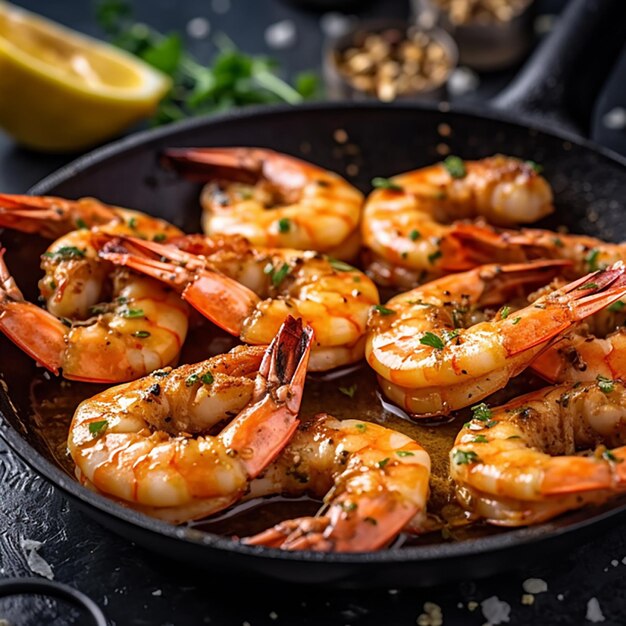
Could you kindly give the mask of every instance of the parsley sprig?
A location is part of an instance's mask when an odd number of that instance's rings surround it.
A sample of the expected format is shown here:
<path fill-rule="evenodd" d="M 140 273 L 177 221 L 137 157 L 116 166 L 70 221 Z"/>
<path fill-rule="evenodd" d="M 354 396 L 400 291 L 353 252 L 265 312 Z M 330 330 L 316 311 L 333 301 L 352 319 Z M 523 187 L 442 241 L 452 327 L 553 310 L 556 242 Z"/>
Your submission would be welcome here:
<path fill-rule="evenodd" d="M 187 117 L 253 104 L 265 104 L 281 102 L 296 104 L 316 96 L 318 91 L 318 76 L 308 71 L 297 75 L 293 86 L 278 76 L 276 62 L 269 58 L 242 53 L 224 34 L 217 35 L 213 40 L 219 51 L 210 66 L 203 65 L 185 50 L 183 40 L 179 33 L 173 32 L 165 35 L 147 25 L 134 20 L 132 5 L 126 0 L 100 0 L 96 13 L 99 24 L 117 46 L 131 53 L 171 77 L 173 85 L 169 93 L 160 104 L 152 121 L 153 125 L 161 125 Z"/>

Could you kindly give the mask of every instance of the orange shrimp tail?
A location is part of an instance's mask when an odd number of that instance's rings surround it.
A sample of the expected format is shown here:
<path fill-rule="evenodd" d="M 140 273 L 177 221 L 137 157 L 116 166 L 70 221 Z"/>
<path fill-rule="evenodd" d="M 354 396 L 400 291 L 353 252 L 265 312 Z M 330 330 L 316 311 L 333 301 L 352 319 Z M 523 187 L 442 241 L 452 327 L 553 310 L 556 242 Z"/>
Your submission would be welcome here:
<path fill-rule="evenodd" d="M 40 233 L 43 221 L 62 221 L 66 215 L 61 215 L 53 209 L 53 203 L 51 198 L 22 195 L 0 194 L 0 226 L 28 233 Z"/>
<path fill-rule="evenodd" d="M 268 348 L 257 377 L 254 401 L 218 435 L 225 445 L 238 455 L 248 474 L 252 478 L 256 477 L 280 452 L 290 439 L 300 422 L 297 418 L 302 398 L 313 333 L 310 327 L 302 328 L 302 321 L 289 316 L 282 325 L 278 333 Z"/>
<path fill-rule="evenodd" d="M 162 163 L 191 180 L 201 182 L 213 180 L 222 180 L 253 184 L 264 179 L 288 188 L 295 189 L 306 185 L 308 175 L 321 170 L 319 168 L 294 157 L 267 149 L 259 148 L 225 147 L 227 148 L 187 148 L 166 150 L 162 157 Z"/>
<path fill-rule="evenodd" d="M 343 502 L 338 502 L 332 505 L 328 515 L 320 517 L 304 517 L 286 521 L 258 534 L 243 540 L 247 545 L 260 545 L 290 550 L 308 550 L 324 552 L 366 552 L 380 549 L 390 543 L 402 530 L 418 512 L 417 507 L 406 504 L 396 504 L 390 507 L 389 497 L 381 496 L 359 497 L 357 509 L 352 513 L 347 513 Z"/>
<path fill-rule="evenodd" d="M 505 346 L 509 355 L 514 355 L 532 348 L 552 339 L 569 328 L 575 323 L 603 309 L 626 295 L 626 266 L 619 262 L 607 269 L 591 273 L 567 285 L 523 310 L 523 326 L 509 328 L 506 334 Z M 517 324 L 518 320 L 513 317 L 508 323 Z M 545 315 L 545 309 L 549 309 L 549 314 Z"/>
<path fill-rule="evenodd" d="M 248 288 L 234 280 L 222 274 L 208 271 L 202 271 L 193 282 L 188 285 L 183 292 L 183 298 L 188 302 L 205 317 L 227 332 L 235 336 L 239 336 L 243 329 L 245 319 L 248 317 L 260 300 L 258 296 Z"/>
<path fill-rule="evenodd" d="M 263 158 L 270 151 L 240 148 L 184 148 L 182 149 L 169 149 L 164 152 L 161 160 L 162 164 L 175 170 L 186 178 L 200 182 L 204 182 L 214 179 L 219 179 L 251 184 L 258 182 L 262 178 Z"/>
<path fill-rule="evenodd" d="M 243 328 L 244 322 L 260 300 L 255 293 L 237 281 L 217 272 L 205 268 L 204 259 L 171 246 L 125 236 L 110 238 L 103 234 L 101 241 L 99 255 L 115 264 L 123 265 L 143 274 L 150 276 L 175 288 L 182 288 L 182 297 L 201 313 L 205 317 L 232 335 L 239 336 Z M 158 260 L 152 256 L 159 256 Z"/>

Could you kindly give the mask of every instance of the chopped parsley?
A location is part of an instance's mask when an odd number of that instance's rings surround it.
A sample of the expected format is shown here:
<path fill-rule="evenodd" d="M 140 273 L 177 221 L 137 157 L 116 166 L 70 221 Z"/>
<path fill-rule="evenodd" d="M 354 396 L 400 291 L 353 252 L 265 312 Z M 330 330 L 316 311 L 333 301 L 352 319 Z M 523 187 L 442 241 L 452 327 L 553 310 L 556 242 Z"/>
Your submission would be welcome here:
<path fill-rule="evenodd" d="M 591 271 L 595 271 L 599 269 L 598 258 L 600 254 L 600 250 L 596 248 L 590 250 L 584 259 L 590 270 Z"/>
<path fill-rule="evenodd" d="M 144 309 L 126 309 L 122 311 L 121 310 L 120 315 L 129 319 L 145 317 Z"/>
<path fill-rule="evenodd" d="M 434 333 L 427 331 L 419 340 L 420 344 L 428 346 L 440 350 L 444 348 L 444 341 L 439 336 Z"/>
<path fill-rule="evenodd" d="M 471 408 L 472 414 L 472 419 L 485 422 L 491 420 L 492 416 L 492 412 L 486 403 L 483 402 Z"/>
<path fill-rule="evenodd" d="M 137 220 L 135 217 L 131 217 L 128 222 L 128 225 L 131 229 L 135 230 L 137 227 Z"/>
<path fill-rule="evenodd" d="M 471 441 L 474 443 L 487 443 L 488 441 L 489 440 L 485 436 L 481 434 L 474 437 L 475 438 Z"/>
<path fill-rule="evenodd" d="M 602 452 L 602 458 L 607 461 L 609 462 L 616 463 L 620 463 L 624 460 L 615 456 L 615 455 L 612 451 L 607 449 Z"/>
<path fill-rule="evenodd" d="M 205 384 L 212 384 L 214 381 L 214 377 L 211 372 L 205 372 L 200 378 L 201 382 Z"/>
<path fill-rule="evenodd" d="M 355 394 L 357 389 L 357 385 L 353 384 L 348 387 L 340 387 L 338 388 L 339 392 L 346 396 L 350 398 L 353 398 Z"/>
<path fill-rule="evenodd" d="M 383 189 L 387 189 L 397 191 L 401 191 L 404 189 L 398 185 L 388 178 L 380 177 L 376 177 L 372 179 L 371 183 L 374 188 Z"/>
<path fill-rule="evenodd" d="M 440 249 L 438 249 L 428 255 L 427 258 L 430 264 L 434 264 L 436 260 L 437 260 L 443 256 L 443 254 Z"/>
<path fill-rule="evenodd" d="M 270 276 L 271 283 L 274 287 L 278 287 L 287 276 L 289 274 L 290 268 L 289 263 L 283 263 L 280 268 L 276 269 L 272 263 L 268 263 L 264 269 L 264 273 Z"/>
<path fill-rule="evenodd" d="M 132 333 L 132 336 L 139 338 L 145 338 L 150 337 L 151 333 L 147 331 L 137 331 Z"/>
<path fill-rule="evenodd" d="M 614 391 L 615 385 L 613 380 L 601 375 L 598 375 L 597 378 L 598 387 L 603 393 L 608 394 Z"/>
<path fill-rule="evenodd" d="M 464 162 L 460 157 L 456 156 L 450 155 L 443 162 L 443 166 L 448 172 L 452 178 L 460 179 L 465 177 L 467 173 Z"/>
<path fill-rule="evenodd" d="M 470 450 L 466 451 L 460 450 L 456 450 L 453 455 L 453 462 L 458 465 L 469 464 L 479 462 L 481 461 L 480 457 L 473 451 Z"/>
<path fill-rule="evenodd" d="M 402 458 L 412 456 L 414 456 L 414 453 L 410 451 L 400 450 L 396 451 L 396 453 L 397 456 Z"/>
<path fill-rule="evenodd" d="M 163 242 L 166 238 L 166 234 L 164 233 L 158 233 L 153 236 L 153 241 L 159 243 Z"/>
<path fill-rule="evenodd" d="M 512 320 L 512 324 L 515 325 L 516 325 L 521 321 L 521 317 L 519 315 Z"/>
<path fill-rule="evenodd" d="M 543 172 L 543 166 L 531 160 L 528 160 L 524 163 L 528 166 L 532 169 L 533 169 L 535 173 L 540 174 Z"/>
<path fill-rule="evenodd" d="M 108 427 L 108 421 L 105 419 L 92 422 L 88 424 L 89 433 L 91 434 L 92 438 L 96 438 L 102 436 Z"/>
<path fill-rule="evenodd" d="M 199 378 L 198 374 L 193 373 L 195 374 L 190 375 L 185 381 L 185 386 L 189 387 L 197 383 L 199 379 Z"/>
<path fill-rule="evenodd" d="M 85 257 L 85 251 L 82 250 L 74 246 L 63 246 L 52 252 L 45 252 L 43 256 L 60 260 L 66 260 L 77 259 Z"/>
<path fill-rule="evenodd" d="M 329 258 L 328 261 L 332 268 L 338 271 L 347 272 L 356 271 L 356 268 L 342 261 L 333 258 Z"/>
<path fill-rule="evenodd" d="M 458 337 L 460 333 L 460 329 L 455 329 L 453 330 L 444 330 L 442 333 L 444 341 L 447 343 L 453 340 Z"/>
<path fill-rule="evenodd" d="M 411 241 L 415 241 L 419 239 L 421 237 L 421 233 L 416 229 L 413 229 L 409 234 L 409 238 Z"/>
<path fill-rule="evenodd" d="M 378 468 L 382 469 L 389 463 L 390 459 L 391 458 L 387 457 L 376 463 L 376 464 Z"/>
<path fill-rule="evenodd" d="M 78 218 L 76 221 L 76 227 L 79 229 L 86 229 L 88 228 L 87 224 L 82 218 Z"/>
<path fill-rule="evenodd" d="M 364 432 L 366 429 L 366 424 L 362 423 L 357 423 L 359 424 L 355 424 L 355 429 L 356 429 L 361 432 Z"/>
<path fill-rule="evenodd" d="M 384 316 L 395 314 L 396 312 L 395 310 L 388 308 L 382 305 L 374 305 L 374 310 L 380 314 Z"/>
<path fill-rule="evenodd" d="M 290 230 L 291 223 L 289 219 L 287 218 L 281 218 L 278 222 L 278 229 L 280 233 L 284 234 L 289 232 Z"/>
<path fill-rule="evenodd" d="M 507 305 L 506 305 L 501 309 L 500 313 L 501 319 L 506 319 L 509 315 L 511 311 L 511 308 Z"/>
<path fill-rule="evenodd" d="M 626 303 L 620 300 L 617 301 L 608 306 L 608 311 L 613 312 L 620 312 L 626 307 Z"/>
<path fill-rule="evenodd" d="M 598 284 L 593 282 L 590 282 L 585 284 L 578 288 L 578 290 L 589 290 L 596 289 L 598 288 Z"/>

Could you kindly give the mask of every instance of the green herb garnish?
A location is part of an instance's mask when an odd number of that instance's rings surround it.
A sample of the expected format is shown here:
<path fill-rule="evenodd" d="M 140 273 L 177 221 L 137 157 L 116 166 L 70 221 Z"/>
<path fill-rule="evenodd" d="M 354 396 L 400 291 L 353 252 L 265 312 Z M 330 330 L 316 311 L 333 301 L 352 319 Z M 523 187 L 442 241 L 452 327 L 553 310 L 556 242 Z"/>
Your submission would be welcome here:
<path fill-rule="evenodd" d="M 608 394 L 614 391 L 615 385 L 613 380 L 599 374 L 596 379 L 598 384 L 598 387 L 603 393 Z"/>
<path fill-rule="evenodd" d="M 526 162 L 525 160 L 525 164 L 535 171 L 535 173 L 540 174 L 543 172 L 543 166 L 531 160 L 527 160 Z"/>
<path fill-rule="evenodd" d="M 317 95 L 319 82 L 317 76 L 311 72 L 299 73 L 292 85 L 281 79 L 276 72 L 277 66 L 274 60 L 261 56 L 251 56 L 242 52 L 222 33 L 213 38 L 213 42 L 219 50 L 209 67 L 201 64 L 185 50 L 182 37 L 178 32 L 165 35 L 142 23 L 135 22 L 131 5 L 125 0 L 101 0 L 97 7 L 97 17 L 101 26 L 116 45 L 133 54 L 171 77 L 173 83 L 172 88 L 160 104 L 152 121 L 153 125 L 165 124 L 189 116 L 199 115 L 249 105 L 279 103 L 297 104 Z"/>
<path fill-rule="evenodd" d="M 142 309 L 126 309 L 120 312 L 120 314 L 123 317 L 130 319 L 145 317 L 144 310 Z"/>
<path fill-rule="evenodd" d="M 434 333 L 428 331 L 420 338 L 419 343 L 423 345 L 429 346 L 436 349 L 441 350 L 444 348 L 444 340 Z"/>
<path fill-rule="evenodd" d="M 607 307 L 609 312 L 620 312 L 626 307 L 626 303 L 620 300 L 618 300 Z"/>
<path fill-rule="evenodd" d="M 132 336 L 139 338 L 146 338 L 152 335 L 151 334 L 151 333 L 147 331 L 137 331 L 132 333 Z"/>
<path fill-rule="evenodd" d="M 473 451 L 456 450 L 453 455 L 453 462 L 458 465 L 469 464 L 479 462 L 481 461 L 480 457 Z"/>
<path fill-rule="evenodd" d="M 214 377 L 211 372 L 206 372 L 200 376 L 200 379 L 202 383 L 207 384 L 212 384 L 214 381 Z"/>
<path fill-rule="evenodd" d="M 473 442 L 474 443 L 487 443 L 488 441 L 487 437 L 483 435 L 478 435 L 474 437 Z"/>
<path fill-rule="evenodd" d="M 376 177 L 372 179 L 371 183 L 374 188 L 383 189 L 398 191 L 402 191 L 403 188 L 387 178 L 381 177 Z"/>
<path fill-rule="evenodd" d="M 599 269 L 598 262 L 598 258 L 600 254 L 600 249 L 595 248 L 590 250 L 584 259 L 590 270 L 591 271 L 595 271 Z"/>
<path fill-rule="evenodd" d="M 357 390 L 357 386 L 358 385 L 354 384 L 347 387 L 340 387 L 338 388 L 339 392 L 346 396 L 350 398 L 353 398 Z"/>
<path fill-rule="evenodd" d="M 199 375 L 194 373 L 187 377 L 186 381 L 185 379 L 185 384 L 188 388 L 189 387 L 197 383 L 199 379 Z"/>
<path fill-rule="evenodd" d="M 472 419 L 485 422 L 491 420 L 492 416 L 492 412 L 486 403 L 481 403 L 476 405 L 471 408 L 472 414 Z"/>
<path fill-rule="evenodd" d="M 278 229 L 280 233 L 284 234 L 289 232 L 291 223 L 289 219 L 290 218 L 281 218 L 278 222 Z"/>
<path fill-rule="evenodd" d="M 427 258 L 430 264 L 434 264 L 436 260 L 437 260 L 443 256 L 443 254 L 440 249 L 437 249 L 437 250 L 431 253 L 427 256 Z"/>
<path fill-rule="evenodd" d="M 443 161 L 443 165 L 450 175 L 452 177 L 457 179 L 464 178 L 467 174 L 464 162 L 460 157 L 456 156 L 450 155 Z"/>
<path fill-rule="evenodd" d="M 153 236 L 153 241 L 159 243 L 160 243 L 166 240 L 167 237 L 165 233 L 158 233 Z"/>
<path fill-rule="evenodd" d="M 376 463 L 376 464 L 378 468 L 382 469 L 387 465 L 391 458 L 387 457 Z"/>
<path fill-rule="evenodd" d="M 506 319 L 509 315 L 511 311 L 511 308 L 507 305 L 506 305 L 501 309 L 500 313 L 501 319 Z"/>
<path fill-rule="evenodd" d="M 409 238 L 411 241 L 415 241 L 419 239 L 421 237 L 421 233 L 416 229 L 413 229 L 409 234 Z"/>
<path fill-rule="evenodd" d="M 382 305 L 374 305 L 374 310 L 380 314 L 384 316 L 395 314 L 396 312 L 395 310 L 388 308 Z"/>
<path fill-rule="evenodd" d="M 402 458 L 407 457 L 414 456 L 414 453 L 410 451 L 401 450 L 397 450 L 399 451 L 396 451 L 397 456 Z"/>
<path fill-rule="evenodd" d="M 516 325 L 521 321 L 521 317 L 519 315 L 512 320 L 512 324 L 515 325 Z"/>
<path fill-rule="evenodd" d="M 356 268 L 342 261 L 329 257 L 328 260 L 329 263 L 334 270 L 345 272 L 356 271 Z"/>
<path fill-rule="evenodd" d="M 88 425 L 89 433 L 91 434 L 92 438 L 96 438 L 102 436 L 108 427 L 108 420 L 97 420 L 99 421 L 90 422 Z"/>
<path fill-rule="evenodd" d="M 76 259 L 85 257 L 85 251 L 81 250 L 74 246 L 63 246 L 54 251 L 44 253 L 43 256 L 50 258 L 54 258 L 60 260 L 65 260 Z"/>

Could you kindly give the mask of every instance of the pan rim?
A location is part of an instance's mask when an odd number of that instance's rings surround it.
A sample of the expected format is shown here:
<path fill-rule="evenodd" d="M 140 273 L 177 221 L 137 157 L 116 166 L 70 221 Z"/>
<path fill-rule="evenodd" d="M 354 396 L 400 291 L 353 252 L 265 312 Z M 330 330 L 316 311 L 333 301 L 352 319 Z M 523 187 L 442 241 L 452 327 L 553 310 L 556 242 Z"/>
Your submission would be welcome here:
<path fill-rule="evenodd" d="M 80 501 L 82 505 L 94 508 L 100 513 L 154 534 L 173 540 L 248 557 L 306 563 L 323 563 L 333 565 L 377 565 L 396 563 L 424 563 L 436 561 L 447 561 L 496 553 L 511 548 L 548 541 L 602 522 L 626 512 L 626 503 L 559 527 L 550 522 L 535 526 L 515 529 L 501 534 L 454 543 L 405 547 L 365 553 L 344 553 L 288 552 L 260 546 L 248 546 L 224 536 L 171 525 L 123 506 L 85 488 L 45 457 L 12 427 L 0 409 L 0 435 L 20 458 L 69 497 Z M 381 104 L 376 102 L 356 103 L 319 102 L 302 105 L 257 106 L 181 121 L 161 128 L 142 131 L 100 147 L 76 159 L 46 177 L 29 189 L 28 193 L 40 194 L 109 159 L 145 145 L 193 129 L 241 119 L 307 112 L 359 109 L 392 111 L 396 110 L 460 115 L 509 124 L 520 129 L 533 130 L 592 151 L 626 168 L 626 159 L 610 150 L 567 130 L 550 128 L 547 122 L 535 120 L 514 120 L 511 114 L 498 110 L 481 113 L 477 107 L 442 104 L 412 103 Z"/>

